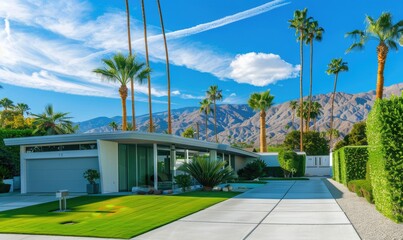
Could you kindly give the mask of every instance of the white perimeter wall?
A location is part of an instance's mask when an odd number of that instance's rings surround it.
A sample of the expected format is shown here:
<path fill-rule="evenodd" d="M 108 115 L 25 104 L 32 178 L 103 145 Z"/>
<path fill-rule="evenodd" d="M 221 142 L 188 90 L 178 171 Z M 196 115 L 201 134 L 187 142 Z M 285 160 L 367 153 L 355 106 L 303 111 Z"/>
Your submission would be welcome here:
<path fill-rule="evenodd" d="M 118 183 L 119 179 L 118 178 L 118 143 L 114 142 L 101 140 L 97 140 L 98 148 L 98 154 L 100 174 L 101 192 L 104 193 L 115 192 L 119 192 Z"/>

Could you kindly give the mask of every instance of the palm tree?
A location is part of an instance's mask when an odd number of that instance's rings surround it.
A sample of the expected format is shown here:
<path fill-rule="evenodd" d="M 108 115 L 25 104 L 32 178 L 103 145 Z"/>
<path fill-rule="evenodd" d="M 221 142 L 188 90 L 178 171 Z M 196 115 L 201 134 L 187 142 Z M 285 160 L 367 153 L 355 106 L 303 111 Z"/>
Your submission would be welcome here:
<path fill-rule="evenodd" d="M 297 110 L 297 116 L 301 118 L 301 112 L 302 112 L 302 118 L 305 120 L 305 130 L 306 132 L 309 131 L 308 114 L 308 104 L 310 104 L 306 101 L 303 101 L 302 110 L 302 111 L 301 110 L 301 105 L 298 105 Z"/>
<path fill-rule="evenodd" d="M 218 101 L 222 100 L 222 90 L 219 90 L 217 85 L 213 85 L 215 86 L 210 86 L 210 87 L 206 93 L 207 93 L 207 97 L 213 103 L 214 107 L 214 125 L 215 139 L 217 143 L 218 141 L 217 130 L 216 115 L 217 111 L 216 110 L 216 101 Z"/>
<path fill-rule="evenodd" d="M 322 105 L 318 102 L 313 102 L 312 104 L 312 108 L 310 114 L 310 118 L 313 119 L 314 123 L 313 126 L 313 130 L 316 131 L 316 124 L 317 120 L 323 113 L 322 109 Z"/>
<path fill-rule="evenodd" d="M 5 112 L 6 111 L 14 107 L 13 102 L 13 101 L 7 98 L 4 98 L 0 100 L 0 106 L 4 108 Z"/>
<path fill-rule="evenodd" d="M 14 110 L 19 112 L 23 117 L 24 113 L 29 114 L 28 110 L 30 110 L 29 106 L 27 104 L 23 103 L 18 103 L 14 108 Z"/>
<path fill-rule="evenodd" d="M 332 144 L 333 124 L 334 118 L 333 114 L 334 106 L 334 102 L 335 98 L 338 75 L 341 72 L 350 70 L 348 68 L 347 62 L 343 62 L 342 58 L 337 58 L 339 59 L 332 59 L 330 63 L 328 64 L 328 68 L 326 72 L 328 75 L 333 74 L 335 75 L 334 82 L 334 88 L 331 103 L 331 113 L 330 130 L 329 140 L 330 148 L 332 148 Z"/>
<path fill-rule="evenodd" d="M 292 125 L 294 129 L 294 122 L 295 116 L 295 112 L 298 106 L 298 102 L 293 100 L 294 101 L 290 101 L 290 107 L 293 112 L 292 113 Z"/>
<path fill-rule="evenodd" d="M 288 21 L 290 23 L 290 27 L 295 29 L 296 31 L 297 41 L 301 42 L 300 43 L 300 64 L 301 62 L 300 71 L 300 105 L 304 104 L 303 103 L 303 47 L 304 35 L 306 31 L 308 22 L 309 22 L 310 18 L 307 18 L 307 10 L 306 7 L 303 11 L 297 10 L 294 13 L 294 18 Z M 300 118 L 300 151 L 303 151 L 303 118 Z M 301 107 L 300 112 L 301 117 L 303 115 L 302 110 L 303 110 Z"/>
<path fill-rule="evenodd" d="M 203 112 L 205 115 L 205 121 L 206 135 L 205 140 L 208 141 L 208 116 L 210 113 L 211 109 L 210 104 L 211 106 L 211 101 L 209 99 L 205 98 L 200 103 L 200 112 Z"/>
<path fill-rule="evenodd" d="M 118 124 L 114 121 L 111 122 L 107 125 L 112 128 L 113 131 L 117 131 L 118 129 Z"/>
<path fill-rule="evenodd" d="M 129 1 L 127 0 L 125 0 L 126 6 L 127 26 L 128 40 L 129 56 L 132 56 L 131 37 L 130 22 L 130 16 Z M 130 79 L 131 97 L 131 101 L 132 119 L 132 125 L 135 126 L 136 126 L 135 113 L 135 109 L 134 90 L 134 83 L 133 78 Z"/>
<path fill-rule="evenodd" d="M 41 114 L 32 114 L 33 117 L 34 115 L 33 124 L 36 127 L 32 134 L 41 133 L 46 135 L 50 135 L 65 134 L 74 133 L 76 129 L 73 125 L 73 121 L 70 121 L 71 117 L 66 116 L 70 113 L 54 112 L 53 106 L 50 104 L 45 107 L 45 111 Z"/>
<path fill-rule="evenodd" d="M 159 0 L 157 0 L 157 3 L 159 12 L 161 27 L 163 37 L 164 41 L 164 45 L 166 58 L 166 62 L 167 80 L 167 84 L 168 104 L 168 134 L 172 134 L 171 112 L 171 101 L 170 94 L 171 96 L 170 83 L 170 76 L 169 59 L 167 43 L 166 38 L 164 25 L 162 12 Z"/>
<path fill-rule="evenodd" d="M 320 27 L 317 21 L 310 21 L 307 26 L 306 33 L 305 32 L 306 37 L 305 42 L 310 45 L 310 86 L 309 95 L 308 116 L 308 120 L 307 118 L 308 123 L 308 127 L 309 129 L 310 118 L 310 114 L 312 107 L 312 95 L 313 75 L 313 46 L 314 40 L 319 41 L 321 41 L 324 30 L 322 27 Z M 308 128 L 307 131 L 309 130 Z"/>
<path fill-rule="evenodd" d="M 259 110 L 260 112 L 260 152 L 267 152 L 266 135 L 266 125 L 265 120 L 266 116 L 266 112 L 273 104 L 273 102 L 274 96 L 270 95 L 270 90 L 260 93 L 253 93 L 250 97 L 248 101 L 248 105 L 254 110 Z"/>
<path fill-rule="evenodd" d="M 146 65 L 149 69 L 149 57 L 148 48 L 147 31 L 146 16 L 144 0 L 141 0 L 142 9 L 143 25 L 144 33 L 145 49 L 146 61 Z M 153 122 L 152 111 L 151 91 L 151 79 L 150 74 L 147 75 L 148 88 L 148 92 L 149 112 L 149 132 L 151 132 L 155 131 Z"/>
<path fill-rule="evenodd" d="M 403 44 L 403 20 L 402 20 L 395 24 L 392 23 L 392 17 L 390 13 L 382 13 L 380 17 L 376 20 L 375 20 L 369 16 L 366 16 L 366 21 L 367 25 L 364 31 L 359 30 L 355 30 L 346 34 L 346 36 L 352 36 L 355 40 L 353 44 L 346 50 L 349 52 L 353 49 L 363 49 L 364 46 L 367 40 L 372 39 L 379 41 L 377 48 L 378 69 L 377 73 L 376 96 L 377 99 L 382 99 L 383 95 L 384 77 L 384 71 L 387 55 L 390 48 L 394 50 L 398 49 L 397 41 L 399 41 L 402 46 Z"/>
<path fill-rule="evenodd" d="M 138 63 L 135 59 L 135 55 L 129 56 L 127 57 L 119 53 L 114 55 L 111 59 L 104 59 L 102 60 L 105 66 L 104 68 L 99 68 L 92 71 L 96 73 L 106 80 L 113 82 L 116 82 L 120 83 L 119 93 L 121 98 L 122 106 L 122 131 L 126 131 L 127 127 L 127 114 L 126 110 L 127 88 L 127 83 L 132 79 L 136 79 L 140 84 L 150 72 L 150 69 L 144 66 L 144 63 Z"/>

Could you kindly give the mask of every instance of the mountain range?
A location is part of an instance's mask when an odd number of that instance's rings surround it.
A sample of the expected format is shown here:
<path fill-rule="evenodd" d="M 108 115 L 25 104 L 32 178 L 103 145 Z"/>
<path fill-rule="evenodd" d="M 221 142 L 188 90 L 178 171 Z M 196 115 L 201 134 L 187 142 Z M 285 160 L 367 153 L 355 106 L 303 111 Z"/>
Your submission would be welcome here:
<path fill-rule="evenodd" d="M 244 142 L 259 146 L 259 112 L 255 112 L 246 104 L 223 104 L 217 106 L 217 129 L 219 142 L 226 143 Z M 365 120 L 374 103 L 375 95 L 375 91 L 353 94 L 337 92 L 334 105 L 334 128 L 338 129 L 341 137 L 345 136 L 351 129 L 354 123 Z M 267 111 L 266 121 L 268 144 L 278 144 L 282 143 L 287 133 L 293 129 L 299 129 L 299 119 L 295 115 L 294 123 L 292 123 L 293 110 L 292 112 L 289 102 L 279 104 L 275 105 Z M 204 140 L 206 137 L 205 116 L 199 111 L 199 107 L 187 107 L 173 110 L 172 111 L 172 126 L 173 134 L 180 135 L 186 128 L 191 127 L 196 130 L 196 124 L 199 123 L 199 138 Z M 78 123 L 80 132 L 109 132 L 114 130 L 107 125 L 113 121 L 120 124 L 122 118 L 119 116 L 110 118 L 106 117 L 99 117 Z M 318 119 L 315 126 L 310 125 L 312 130 L 314 128 L 319 131 L 328 131 L 330 123 L 331 99 L 332 93 L 313 96 L 313 101 L 319 102 L 322 106 L 322 114 Z M 152 113 L 156 132 L 164 132 L 167 128 L 167 112 Z M 400 83 L 384 88 L 384 96 L 387 97 L 394 95 L 400 96 L 403 89 L 403 83 Z M 148 114 L 136 117 L 137 129 L 144 132 L 148 130 Z M 213 114 L 209 114 L 207 123 L 208 141 L 214 141 L 214 123 Z M 128 117 L 128 123 L 132 119 Z M 292 127 L 287 129 L 287 125 Z"/>

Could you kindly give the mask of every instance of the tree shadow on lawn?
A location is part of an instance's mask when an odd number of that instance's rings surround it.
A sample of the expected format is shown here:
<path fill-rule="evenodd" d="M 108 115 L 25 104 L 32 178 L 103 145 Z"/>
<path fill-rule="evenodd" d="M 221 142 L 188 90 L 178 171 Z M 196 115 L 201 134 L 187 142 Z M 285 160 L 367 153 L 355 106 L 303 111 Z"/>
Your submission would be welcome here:
<path fill-rule="evenodd" d="M 231 192 L 211 191 L 206 191 L 199 190 L 195 191 L 188 192 L 172 195 L 169 196 L 171 197 L 186 197 L 205 198 L 223 198 L 225 199 L 234 197 L 242 193 L 243 192 Z"/>
<path fill-rule="evenodd" d="M 105 211 L 97 209 L 94 209 L 94 211 L 90 211 L 80 210 L 79 207 L 89 204 L 93 204 L 99 202 L 108 200 L 122 196 L 81 196 L 79 197 L 71 198 L 67 199 L 67 203 L 68 211 L 64 212 L 58 212 L 59 208 L 59 201 L 54 201 L 26 207 L 4 211 L 0 213 L 0 219 L 28 217 L 32 216 L 33 217 L 37 216 L 46 217 L 53 217 L 57 214 L 69 213 L 82 212 L 105 213 L 109 213 L 113 211 Z"/>

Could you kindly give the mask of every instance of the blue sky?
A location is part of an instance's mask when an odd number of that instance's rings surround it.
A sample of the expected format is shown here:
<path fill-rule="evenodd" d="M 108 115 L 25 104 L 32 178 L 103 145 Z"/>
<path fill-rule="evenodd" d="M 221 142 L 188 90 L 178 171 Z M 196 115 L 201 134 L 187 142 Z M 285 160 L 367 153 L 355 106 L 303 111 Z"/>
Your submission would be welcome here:
<path fill-rule="evenodd" d="M 363 29 L 365 14 L 378 18 L 383 11 L 391 12 L 395 22 L 403 18 L 403 1 L 363 0 L 348 1 L 344 0 L 319 1 L 309 0 L 288 1 L 284 0 L 269 1 L 265 0 L 161 0 L 171 60 L 171 74 L 172 108 L 196 106 L 209 86 L 216 84 L 223 90 L 224 103 L 245 103 L 251 93 L 270 89 L 275 98 L 275 103 L 281 103 L 299 97 L 299 45 L 295 39 L 294 30 L 290 29 L 287 20 L 291 19 L 295 10 L 307 7 L 309 16 L 314 17 L 325 30 L 322 42 L 315 42 L 314 54 L 314 94 L 327 93 L 332 90 L 333 77 L 325 74 L 326 67 L 332 58 L 342 57 L 349 65 L 350 71 L 341 75 L 337 90 L 352 93 L 368 91 L 375 88 L 377 64 L 376 57 L 376 41 L 369 41 L 364 51 L 344 52 L 353 40 L 343 37 L 346 32 L 356 29 Z M 0 98 L 7 97 L 16 103 L 23 102 L 31 106 L 31 112 L 41 113 L 47 103 L 52 103 L 57 111 L 70 112 L 76 122 L 100 116 L 111 116 L 121 115 L 121 107 L 118 92 L 118 85 L 103 81 L 91 72 L 95 68 L 102 66 L 101 60 L 116 52 L 127 53 L 127 42 L 124 0 L 114 1 L 77 0 L 61 1 L 33 0 L 0 1 L 0 84 L 4 87 L 0 91 Z M 164 49 L 161 35 L 158 11 L 155 1 L 146 0 L 147 22 L 150 40 L 149 44 L 152 73 L 152 86 L 153 112 L 165 111 L 167 107 Z M 144 44 L 140 0 L 131 0 L 130 5 L 131 10 L 133 47 L 140 61 L 144 61 Z M 385 72 L 385 86 L 403 82 L 403 56 L 401 52 L 389 51 Z M 136 115 L 147 114 L 147 89 L 145 84 L 136 86 Z M 305 47 L 304 95 L 308 94 L 309 77 L 308 72 L 309 48 Z"/>

